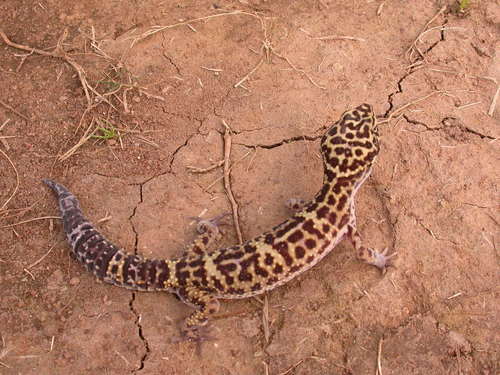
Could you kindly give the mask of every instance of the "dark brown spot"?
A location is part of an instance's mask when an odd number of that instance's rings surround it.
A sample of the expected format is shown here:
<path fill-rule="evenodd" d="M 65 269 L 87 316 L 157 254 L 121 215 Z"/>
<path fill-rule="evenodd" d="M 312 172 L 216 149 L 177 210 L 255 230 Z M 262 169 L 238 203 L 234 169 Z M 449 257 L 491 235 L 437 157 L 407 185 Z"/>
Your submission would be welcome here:
<path fill-rule="evenodd" d="M 264 242 L 269 245 L 273 245 L 272 244 L 274 241 L 274 236 L 270 233 L 266 234 L 265 237 Z"/>
<path fill-rule="evenodd" d="M 312 239 L 307 239 L 305 242 L 306 247 L 310 249 L 313 249 L 316 245 L 316 241 Z"/>
<path fill-rule="evenodd" d="M 314 202 L 312 203 L 310 203 L 306 208 L 306 212 L 312 212 L 316 210 L 318 206 L 318 204 Z"/>
<path fill-rule="evenodd" d="M 255 246 L 249 244 L 245 244 L 244 247 L 245 252 L 248 253 L 252 253 L 256 251 L 257 250 Z"/>
<path fill-rule="evenodd" d="M 246 271 L 241 271 L 238 276 L 238 279 L 241 281 L 251 281 L 253 280 L 253 276 L 245 270 Z"/>
<path fill-rule="evenodd" d="M 204 286 L 208 285 L 207 273 L 205 268 L 204 267 L 200 267 L 193 272 L 193 276 L 199 278 Z"/>
<path fill-rule="evenodd" d="M 306 260 L 307 263 L 310 263 L 314 261 L 315 257 L 316 256 L 313 255 L 309 256 Z"/>
<path fill-rule="evenodd" d="M 336 147 L 334 150 L 336 155 L 340 155 L 344 154 L 345 150 L 343 147 Z"/>
<path fill-rule="evenodd" d="M 296 272 L 302 268 L 302 265 L 295 265 L 290 268 L 290 272 L 292 272 L 292 273 Z"/>
<path fill-rule="evenodd" d="M 326 169 L 324 172 L 326 177 L 329 182 L 331 182 L 336 178 L 336 174 L 332 171 L 330 169 Z"/>
<path fill-rule="evenodd" d="M 277 237 L 281 237 L 285 235 L 297 226 L 297 220 L 290 220 L 288 221 L 283 223 L 278 227 L 281 229 L 277 230 L 276 235 Z"/>
<path fill-rule="evenodd" d="M 316 214 L 319 219 L 325 218 L 329 212 L 329 207 L 327 206 L 322 206 L 322 207 L 318 209 Z"/>
<path fill-rule="evenodd" d="M 282 241 L 273 245 L 273 248 L 278 251 L 278 253 L 282 256 L 285 261 L 285 262 L 289 267 L 293 262 L 293 260 L 289 253 L 288 249 L 288 245 L 287 243 Z"/>
<path fill-rule="evenodd" d="M 334 124 L 330 129 L 328 132 L 329 135 L 332 136 L 336 135 L 338 131 L 338 129 L 337 124 Z"/>
<path fill-rule="evenodd" d="M 274 259 L 271 254 L 267 253 L 265 255 L 264 263 L 267 265 L 272 265 L 274 261 Z"/>
<path fill-rule="evenodd" d="M 303 238 L 303 234 L 302 231 L 298 230 L 297 230 L 293 232 L 287 239 L 289 242 L 294 243 L 299 241 Z"/>
<path fill-rule="evenodd" d="M 256 264 L 254 266 L 254 270 L 256 274 L 260 276 L 265 278 L 268 277 L 268 271 L 266 269 L 262 268 Z"/>
<path fill-rule="evenodd" d="M 213 280 L 214 286 L 215 288 L 220 291 L 224 290 L 224 288 L 222 284 L 218 278 L 214 277 L 212 277 L 212 282 Z"/>
<path fill-rule="evenodd" d="M 326 196 L 330 190 L 330 185 L 329 183 L 325 183 L 322 188 L 320 192 L 317 194 L 316 199 L 318 201 L 324 201 L 326 197 Z M 314 211 L 317 207 L 317 204 L 315 204 L 315 206 L 313 210 L 312 211 L 308 211 L 310 212 Z"/>
<path fill-rule="evenodd" d="M 339 164 L 339 158 L 335 157 L 332 157 L 327 161 L 329 165 L 333 168 L 336 168 Z"/>
<path fill-rule="evenodd" d="M 278 274 L 282 273 L 283 271 L 283 267 L 279 264 L 275 265 L 275 266 L 273 270 L 273 273 Z"/>
<path fill-rule="evenodd" d="M 337 220 L 337 216 L 335 212 L 331 212 L 328 219 L 331 224 L 334 225 L 335 225 Z"/>
<path fill-rule="evenodd" d="M 335 205 L 336 201 L 335 196 L 332 194 L 331 193 L 328 197 L 327 204 L 331 206 Z"/>
<path fill-rule="evenodd" d="M 328 233 L 330 229 L 330 226 L 326 223 L 324 223 L 322 227 L 323 231 L 323 232 Z"/>
<path fill-rule="evenodd" d="M 231 285 L 234 283 L 234 278 L 230 276 L 225 276 L 226 284 Z"/>
<path fill-rule="evenodd" d="M 259 291 L 261 288 L 261 284 L 259 283 L 254 283 L 256 284 L 252 285 L 251 290 L 254 291 Z"/>
<path fill-rule="evenodd" d="M 335 145 L 336 144 L 342 144 L 344 143 L 344 139 L 343 138 L 339 136 L 336 136 L 330 139 L 330 143 Z"/>
<path fill-rule="evenodd" d="M 204 245 L 207 245 L 209 241 L 209 237 L 205 235 L 205 236 L 202 237 L 202 241 Z"/>
<path fill-rule="evenodd" d="M 204 264 L 204 261 L 200 258 L 199 258 L 195 260 L 190 262 L 189 265 L 190 267 L 195 268 L 200 266 Z"/>
<path fill-rule="evenodd" d="M 347 202 L 347 197 L 346 195 L 342 195 L 339 200 L 337 208 L 339 209 L 337 210 L 343 210 Z"/>
<path fill-rule="evenodd" d="M 304 257 L 305 255 L 305 249 L 303 247 L 299 246 L 298 245 L 295 249 L 295 254 L 297 259 L 300 259 Z"/>
<path fill-rule="evenodd" d="M 234 263 L 229 263 L 227 264 L 219 264 L 218 263 L 217 268 L 223 275 L 227 275 L 231 272 L 234 272 L 237 268 L 236 264 Z"/>
<path fill-rule="evenodd" d="M 360 157 L 363 153 L 361 149 L 356 149 L 355 151 L 355 155 L 358 157 Z"/>
<path fill-rule="evenodd" d="M 185 261 L 181 260 L 175 266 L 175 276 L 177 279 L 180 285 L 186 285 L 187 278 L 188 280 L 190 275 L 189 270 L 185 270 L 187 264 Z M 125 276 L 124 279 L 126 280 Z"/>
<path fill-rule="evenodd" d="M 350 217 L 350 215 L 349 214 L 345 214 L 341 219 L 339 223 L 339 227 L 343 227 L 348 224 Z"/>
<path fill-rule="evenodd" d="M 267 280 L 266 284 L 269 285 L 275 284 L 278 280 L 278 278 L 276 277 L 272 277 L 268 279 Z"/>
<path fill-rule="evenodd" d="M 318 238 L 322 238 L 325 236 L 319 230 L 315 228 L 314 222 L 311 218 L 303 223 L 303 229 L 309 233 L 314 235 L 318 237 Z"/>

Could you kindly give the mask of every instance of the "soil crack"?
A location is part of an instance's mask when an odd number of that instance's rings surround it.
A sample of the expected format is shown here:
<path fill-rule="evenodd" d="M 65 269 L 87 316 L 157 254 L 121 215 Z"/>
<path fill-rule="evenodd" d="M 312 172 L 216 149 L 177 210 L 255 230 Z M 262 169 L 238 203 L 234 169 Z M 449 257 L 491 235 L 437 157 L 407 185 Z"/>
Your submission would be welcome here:
<path fill-rule="evenodd" d="M 139 338 L 140 338 L 143 344 L 144 349 L 144 353 L 140 359 L 140 363 L 138 367 L 131 371 L 131 373 L 136 373 L 143 370 L 145 363 L 150 353 L 150 348 L 149 343 L 147 339 L 143 333 L 143 329 L 141 323 L 141 314 L 136 310 L 134 306 L 134 302 L 136 297 L 136 292 L 131 292 L 131 297 L 129 303 L 129 308 L 132 313 L 135 317 L 134 325 L 136 325 Z M 143 202 L 143 184 L 138 184 L 139 190 L 139 200 L 133 209 L 132 213 L 129 218 L 129 222 L 131 226 L 133 232 L 135 236 L 134 243 L 134 254 L 138 253 L 139 234 L 135 227 L 134 223 L 132 219 L 135 217 L 138 206 Z"/>
<path fill-rule="evenodd" d="M 137 373 L 144 369 L 145 362 L 149 356 L 151 350 L 148 341 L 145 337 L 143 333 L 143 329 L 141 323 L 141 314 L 135 309 L 134 304 L 136 292 L 132 292 L 132 295 L 129 304 L 130 311 L 134 314 L 135 318 L 135 324 L 137 328 L 139 337 L 143 343 L 145 351 L 141 358 L 139 366 L 135 369 L 130 372 L 136 374 Z"/>
<path fill-rule="evenodd" d="M 234 143 L 243 146 L 247 148 L 255 149 L 256 148 L 271 149 L 282 146 L 282 145 L 296 142 L 307 141 L 315 141 L 321 138 L 322 136 L 323 135 L 314 136 L 310 136 L 304 135 L 306 136 L 299 136 L 288 138 L 272 144 L 262 144 L 250 145 L 242 143 Z"/>

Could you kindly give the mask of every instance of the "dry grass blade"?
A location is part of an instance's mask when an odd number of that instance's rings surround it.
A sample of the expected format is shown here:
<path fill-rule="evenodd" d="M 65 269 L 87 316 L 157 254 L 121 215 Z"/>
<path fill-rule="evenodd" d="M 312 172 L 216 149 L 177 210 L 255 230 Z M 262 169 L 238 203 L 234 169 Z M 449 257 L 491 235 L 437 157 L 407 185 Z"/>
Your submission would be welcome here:
<path fill-rule="evenodd" d="M 412 43 L 405 53 L 408 56 L 410 56 L 413 49 L 416 49 L 418 52 L 418 48 L 416 46 L 416 44 L 419 40 L 421 36 L 427 29 L 430 24 L 436 19 L 446 10 L 446 6 L 443 6 L 426 24 L 418 35 Z M 422 55 L 420 52 L 419 53 Z"/>
<path fill-rule="evenodd" d="M 90 139 L 91 139 L 97 130 L 97 127 L 94 127 L 94 119 L 93 117 L 90 123 L 90 124 L 83 135 L 79 140 L 78 142 L 62 155 L 59 157 L 59 161 L 63 161 L 67 159 L 73 155 L 78 149 Z"/>
<path fill-rule="evenodd" d="M 409 102 L 393 111 L 385 120 L 379 121 L 378 120 L 378 124 L 380 124 L 389 123 L 394 116 L 399 113 L 403 111 L 410 106 L 425 100 L 437 94 L 447 94 L 447 91 L 441 90 L 436 90 L 422 97 Z"/>
<path fill-rule="evenodd" d="M 187 26 L 193 23 L 199 22 L 215 18 L 228 16 L 233 15 L 245 15 L 259 18 L 257 15 L 247 12 L 239 10 L 235 10 L 235 11 L 216 14 L 211 15 L 192 19 L 180 22 L 173 24 L 162 26 L 155 26 L 151 29 L 137 36 L 130 37 L 126 39 L 133 39 L 132 46 L 136 44 L 137 42 L 155 34 L 161 32 L 165 30 L 182 26 Z"/>
<path fill-rule="evenodd" d="M 9 197 L 0 208 L 0 212 L 3 210 L 15 195 L 16 194 L 20 184 L 19 178 L 19 174 L 15 166 L 12 161 L 9 157 L 4 151 L 0 150 L 0 152 L 7 160 L 10 164 L 14 170 L 16 175 L 16 185 L 14 189 L 14 190 Z"/>
<path fill-rule="evenodd" d="M 497 88 L 492 100 L 491 104 L 488 111 L 488 115 L 492 118 L 496 107 L 497 101 L 500 94 L 500 84 Z"/>
<path fill-rule="evenodd" d="M 11 106 L 10 105 L 6 103 L 1 100 L 0 99 L 0 104 L 4 106 L 4 107 L 8 109 L 20 117 L 26 120 L 26 121 L 30 121 L 29 118 L 19 112 Z"/>
<path fill-rule="evenodd" d="M 263 326 L 264 336 L 266 344 L 268 344 L 269 343 L 270 335 L 269 312 L 269 305 L 267 292 L 264 296 L 264 300 L 262 312 L 262 316 Z"/>

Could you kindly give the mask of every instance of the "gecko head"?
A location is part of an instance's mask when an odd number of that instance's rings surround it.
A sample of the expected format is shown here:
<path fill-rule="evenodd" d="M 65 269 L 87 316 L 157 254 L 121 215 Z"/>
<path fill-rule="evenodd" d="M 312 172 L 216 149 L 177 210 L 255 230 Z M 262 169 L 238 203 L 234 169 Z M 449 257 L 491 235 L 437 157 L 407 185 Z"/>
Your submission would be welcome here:
<path fill-rule="evenodd" d="M 323 137 L 321 141 L 321 149 L 325 167 L 325 171 L 329 171 L 330 177 L 326 176 L 330 180 L 340 177 L 346 177 L 357 176 L 370 169 L 379 151 L 379 136 L 376 118 L 371 105 L 367 104 L 362 104 L 357 107 L 343 113 L 339 120 L 335 122 Z"/>

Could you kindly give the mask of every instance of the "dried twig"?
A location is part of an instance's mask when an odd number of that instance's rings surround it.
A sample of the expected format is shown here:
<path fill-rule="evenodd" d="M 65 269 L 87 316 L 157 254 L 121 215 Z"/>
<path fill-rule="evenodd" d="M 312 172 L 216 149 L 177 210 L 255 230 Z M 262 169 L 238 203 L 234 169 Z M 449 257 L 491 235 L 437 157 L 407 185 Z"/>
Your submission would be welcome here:
<path fill-rule="evenodd" d="M 51 219 L 61 219 L 61 217 L 57 216 L 42 216 L 44 217 L 39 217 L 26 220 L 12 224 L 1 226 L 0 227 L 1 228 L 5 228 L 12 227 L 27 223 L 40 220 Z"/>
<path fill-rule="evenodd" d="M 225 160 L 220 160 L 220 161 L 216 163 L 209 167 L 205 168 L 200 168 L 192 166 L 187 166 L 186 168 L 192 173 L 205 173 L 213 170 L 224 165 Z"/>
<path fill-rule="evenodd" d="M 88 85 L 85 77 L 85 73 L 82 67 L 78 64 L 69 56 L 66 53 L 62 47 L 62 45 L 67 36 L 68 32 L 67 29 L 65 29 L 58 41 L 56 48 L 51 52 L 49 52 L 35 48 L 29 46 L 16 43 L 11 41 L 1 29 L 0 31 L 0 35 L 6 44 L 14 48 L 27 51 L 41 55 L 46 56 L 57 58 L 60 58 L 64 60 L 73 67 L 77 73 L 81 84 L 86 96 L 88 106 L 91 106 L 92 103 L 88 89 Z"/>
<path fill-rule="evenodd" d="M 18 171 L 17 170 L 11 159 L 9 157 L 4 151 L 0 150 L 0 152 L 8 161 L 14 170 L 16 175 L 16 185 L 13 192 L 0 208 L 0 211 L 2 211 L 7 205 L 9 203 L 16 193 L 20 184 Z"/>
<path fill-rule="evenodd" d="M 500 84 L 499 86 L 498 84 L 497 89 L 494 95 L 490 106 L 488 111 L 488 115 L 492 117 L 494 113 L 499 95 L 500 93 Z"/>
<path fill-rule="evenodd" d="M 36 266 L 37 265 L 51 253 L 53 249 L 59 241 L 56 241 L 43 256 L 33 263 L 27 267 L 26 266 L 26 270 L 28 270 Z"/>
<path fill-rule="evenodd" d="M 269 312 L 269 305 L 267 292 L 264 296 L 264 301 L 262 311 L 262 316 L 263 326 L 264 336 L 266 344 L 268 344 L 269 343 L 270 335 Z"/>
<path fill-rule="evenodd" d="M 410 106 L 425 100 L 432 96 L 436 94 L 446 94 L 447 92 L 443 90 L 436 90 L 420 98 L 413 100 L 391 112 L 391 114 L 385 119 L 381 121 L 378 121 L 378 124 L 389 123 L 393 117 L 397 114 L 401 112 Z"/>
<path fill-rule="evenodd" d="M 436 15 L 429 20 L 415 39 L 405 53 L 406 55 L 410 56 L 412 51 L 412 49 L 414 49 L 418 51 L 418 47 L 417 49 L 416 44 L 420 39 L 421 35 L 425 32 L 430 24 L 436 19 L 446 10 L 446 6 L 443 6 L 436 14 Z M 421 52 L 418 53 L 422 56 Z"/>
<path fill-rule="evenodd" d="M 383 337 L 381 337 L 378 344 L 377 363 L 377 367 L 376 374 L 374 375 L 384 375 L 382 374 L 381 361 L 381 357 L 382 349 Z"/>
<path fill-rule="evenodd" d="M 236 201 L 232 192 L 230 180 L 230 155 L 232 142 L 231 131 L 228 125 L 224 123 L 226 128 L 224 134 L 224 186 L 229 200 L 231 204 L 233 216 L 233 220 L 239 243 L 241 244 L 243 243 L 243 239 L 239 223 L 238 204 Z"/>
<path fill-rule="evenodd" d="M 298 29 L 306 34 L 309 38 L 317 40 L 349 40 L 356 41 L 365 42 L 366 40 L 362 38 L 349 36 L 329 35 L 321 36 L 312 36 L 312 34 L 306 30 L 302 28 Z"/>

